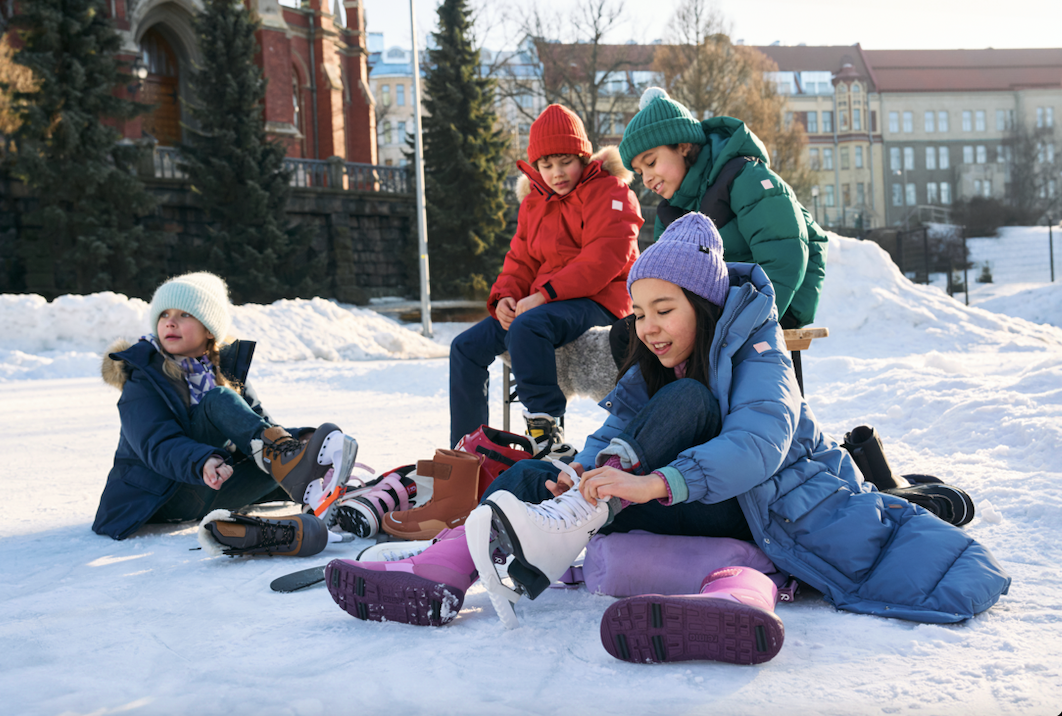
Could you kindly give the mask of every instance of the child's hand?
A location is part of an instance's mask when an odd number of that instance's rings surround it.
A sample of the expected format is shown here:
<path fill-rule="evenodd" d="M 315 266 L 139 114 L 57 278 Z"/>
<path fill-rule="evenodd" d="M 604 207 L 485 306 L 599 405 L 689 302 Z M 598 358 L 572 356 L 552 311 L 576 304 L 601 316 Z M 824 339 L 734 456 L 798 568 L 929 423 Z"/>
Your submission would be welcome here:
<path fill-rule="evenodd" d="M 547 480 L 544 484 L 554 497 L 558 497 L 572 488 L 574 483 L 570 476 L 563 472 L 559 473 L 557 481 Z M 584 470 L 583 464 L 573 463 L 569 466 L 579 475 L 582 475 Z"/>
<path fill-rule="evenodd" d="M 203 470 L 203 480 L 206 485 L 215 490 L 219 490 L 224 483 L 233 473 L 233 467 L 225 463 L 221 457 L 214 455 L 209 458 L 204 465 Z"/>
<path fill-rule="evenodd" d="M 612 467 L 602 467 L 586 472 L 580 481 L 579 488 L 584 498 L 592 505 L 596 505 L 598 500 L 607 500 L 615 496 L 633 503 L 645 503 L 655 499 L 666 499 L 668 495 L 666 484 L 659 476 L 651 474 L 646 476 L 631 474 Z"/>
<path fill-rule="evenodd" d="M 500 323 L 503 329 L 507 331 L 512 322 L 515 318 L 517 314 L 517 303 L 512 297 L 505 297 L 500 299 L 495 309 L 497 319 Z"/>
<path fill-rule="evenodd" d="M 515 312 L 517 316 L 536 307 L 544 304 L 546 300 L 541 292 L 536 291 L 516 303 L 516 310 Z"/>

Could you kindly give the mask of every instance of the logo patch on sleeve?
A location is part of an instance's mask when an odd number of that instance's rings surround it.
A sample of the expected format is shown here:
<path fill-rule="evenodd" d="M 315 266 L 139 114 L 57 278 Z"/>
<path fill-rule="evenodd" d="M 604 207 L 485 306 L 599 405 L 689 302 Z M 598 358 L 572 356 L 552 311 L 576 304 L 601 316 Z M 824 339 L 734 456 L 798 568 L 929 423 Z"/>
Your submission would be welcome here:
<path fill-rule="evenodd" d="M 612 200 L 612 209 L 618 211 L 622 211 L 623 207 L 623 203 L 618 200 Z"/>
<path fill-rule="evenodd" d="M 765 179 L 761 181 L 761 185 L 762 185 L 764 189 L 769 189 L 773 188 L 773 184 L 770 179 Z"/>
<path fill-rule="evenodd" d="M 771 348 L 767 342 L 760 342 L 752 346 L 757 352 L 761 354 Z"/>

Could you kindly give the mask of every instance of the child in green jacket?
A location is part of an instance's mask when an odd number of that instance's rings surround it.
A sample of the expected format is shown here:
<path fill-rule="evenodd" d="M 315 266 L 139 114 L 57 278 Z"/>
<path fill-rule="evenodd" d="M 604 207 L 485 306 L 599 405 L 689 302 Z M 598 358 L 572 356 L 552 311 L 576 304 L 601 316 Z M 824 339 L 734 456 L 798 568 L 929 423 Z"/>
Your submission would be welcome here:
<path fill-rule="evenodd" d="M 654 231 L 654 241 L 673 220 L 693 210 L 711 216 L 723 239 L 725 261 L 761 264 L 775 288 L 779 322 L 783 328 L 797 328 L 813 322 L 825 274 L 827 236 L 796 197 L 791 188 L 769 167 L 769 154 L 760 140 L 738 119 L 718 116 L 701 122 L 695 119 L 686 107 L 670 98 L 663 89 L 652 87 L 643 92 L 638 113 L 628 124 L 619 147 L 623 165 L 640 175 L 645 186 L 662 197 Z M 618 324 L 613 332 L 626 334 L 628 328 Z"/>

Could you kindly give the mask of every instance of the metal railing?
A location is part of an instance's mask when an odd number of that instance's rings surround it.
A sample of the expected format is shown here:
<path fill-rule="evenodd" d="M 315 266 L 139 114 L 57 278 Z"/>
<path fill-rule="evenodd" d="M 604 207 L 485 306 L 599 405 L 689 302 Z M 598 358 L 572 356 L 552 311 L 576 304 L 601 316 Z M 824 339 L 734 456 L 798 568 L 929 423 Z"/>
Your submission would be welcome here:
<path fill-rule="evenodd" d="M 406 167 L 396 167 L 347 162 L 337 157 L 327 160 L 284 158 L 284 165 L 292 174 L 290 185 L 301 188 L 321 188 L 399 194 L 411 193 L 412 188 Z M 153 172 L 155 178 L 183 180 L 187 179 L 187 174 L 179 169 L 180 153 L 176 148 L 155 146 L 153 157 Z"/>

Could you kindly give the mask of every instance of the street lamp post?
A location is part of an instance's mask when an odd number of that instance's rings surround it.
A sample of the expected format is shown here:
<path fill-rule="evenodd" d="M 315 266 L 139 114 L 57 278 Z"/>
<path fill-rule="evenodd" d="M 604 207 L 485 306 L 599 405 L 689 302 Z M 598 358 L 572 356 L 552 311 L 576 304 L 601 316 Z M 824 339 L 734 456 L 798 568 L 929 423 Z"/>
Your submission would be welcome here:
<path fill-rule="evenodd" d="M 906 170 L 906 165 L 904 164 L 901 169 L 897 169 L 893 171 L 893 175 L 901 177 L 902 183 L 902 204 L 904 216 L 904 228 L 905 232 L 909 230 L 909 212 L 907 209 L 907 193 Z"/>
<path fill-rule="evenodd" d="M 410 9 L 412 36 L 412 74 L 415 144 L 416 208 L 417 214 L 419 271 L 422 326 L 422 335 L 430 338 L 432 333 L 426 215 L 423 160 L 423 141 L 421 115 L 421 95 L 419 61 L 414 4 L 414 0 L 410 0 Z"/>

